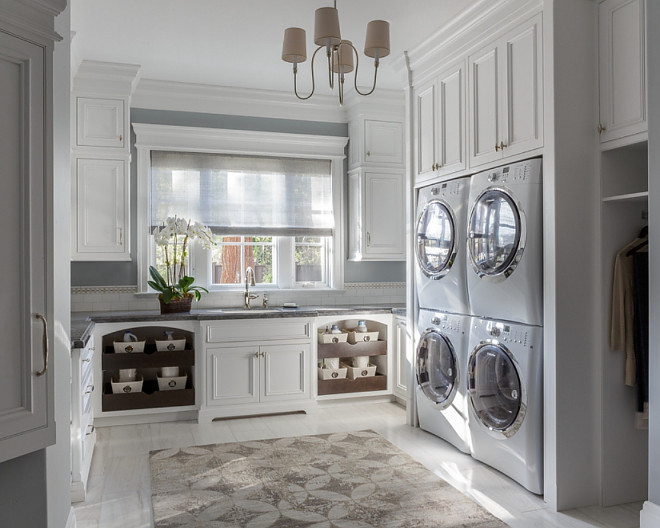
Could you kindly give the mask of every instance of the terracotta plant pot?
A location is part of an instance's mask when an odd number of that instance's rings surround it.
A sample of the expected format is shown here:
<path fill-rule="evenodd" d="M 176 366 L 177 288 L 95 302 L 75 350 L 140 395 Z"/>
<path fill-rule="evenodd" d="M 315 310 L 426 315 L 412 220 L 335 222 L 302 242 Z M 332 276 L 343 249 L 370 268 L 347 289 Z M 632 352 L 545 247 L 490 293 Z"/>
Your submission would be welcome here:
<path fill-rule="evenodd" d="M 159 300 L 160 304 L 161 314 L 180 313 L 186 313 L 191 311 L 193 296 L 172 299 L 169 303 L 165 304 L 159 295 Z"/>

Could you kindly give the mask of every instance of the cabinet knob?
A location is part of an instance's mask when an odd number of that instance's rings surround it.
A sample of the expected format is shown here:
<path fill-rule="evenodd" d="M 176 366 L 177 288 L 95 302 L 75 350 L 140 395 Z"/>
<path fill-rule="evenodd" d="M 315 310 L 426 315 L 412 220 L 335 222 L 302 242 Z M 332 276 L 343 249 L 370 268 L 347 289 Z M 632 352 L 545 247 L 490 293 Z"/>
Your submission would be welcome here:
<path fill-rule="evenodd" d="M 495 150 L 496 152 L 499 151 L 499 146 L 497 143 L 495 146 Z"/>
<path fill-rule="evenodd" d="M 119 135 L 119 140 L 120 142 L 123 141 L 123 135 Z"/>
<path fill-rule="evenodd" d="M 501 141 L 500 144 L 500 149 L 502 150 L 506 147 L 508 146 Z"/>
<path fill-rule="evenodd" d="M 367 156 L 369 157 L 371 155 L 369 150 L 368 152 L 367 150 L 366 155 Z"/>
<path fill-rule="evenodd" d="M 606 130 L 608 129 L 600 123 L 599 124 L 597 129 L 599 134 L 603 134 L 601 133 Z"/>
<path fill-rule="evenodd" d="M 371 244 L 371 236 L 370 232 L 365 233 L 367 234 L 367 246 L 370 246 Z"/>

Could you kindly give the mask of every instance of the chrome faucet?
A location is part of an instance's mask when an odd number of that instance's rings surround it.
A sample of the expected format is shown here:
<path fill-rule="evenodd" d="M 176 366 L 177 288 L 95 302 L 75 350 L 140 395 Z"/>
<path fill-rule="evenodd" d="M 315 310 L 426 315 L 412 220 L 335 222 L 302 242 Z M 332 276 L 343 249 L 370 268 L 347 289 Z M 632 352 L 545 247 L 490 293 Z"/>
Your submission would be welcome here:
<path fill-rule="evenodd" d="M 257 299 L 258 295 L 249 293 L 249 286 L 255 286 L 255 278 L 254 269 L 250 266 L 248 266 L 245 271 L 245 280 L 244 303 L 244 309 L 251 309 L 250 302 L 253 299 Z"/>

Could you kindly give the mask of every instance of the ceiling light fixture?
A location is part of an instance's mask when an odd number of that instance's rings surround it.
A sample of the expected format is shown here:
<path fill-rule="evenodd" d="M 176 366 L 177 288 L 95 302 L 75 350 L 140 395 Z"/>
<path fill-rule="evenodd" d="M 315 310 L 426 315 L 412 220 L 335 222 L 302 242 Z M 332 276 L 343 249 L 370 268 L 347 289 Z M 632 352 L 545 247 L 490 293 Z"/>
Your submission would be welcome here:
<path fill-rule="evenodd" d="M 317 9 L 315 13 L 315 30 L 314 42 L 318 46 L 312 55 L 311 64 L 312 90 L 308 96 L 301 96 L 297 89 L 297 80 L 298 64 L 306 61 L 307 57 L 306 48 L 306 33 L 304 29 L 295 27 L 285 29 L 282 52 L 282 60 L 293 64 L 294 86 L 294 93 L 300 100 L 307 100 L 315 93 L 314 60 L 319 50 L 325 47 L 328 64 L 328 75 L 330 88 L 334 89 L 335 80 L 334 76 L 336 73 L 339 93 L 339 102 L 343 105 L 344 87 L 344 76 L 355 69 L 354 82 L 354 88 L 359 95 L 367 96 L 375 91 L 379 61 L 390 53 L 389 22 L 381 20 L 374 20 L 368 23 L 367 28 L 364 51 L 365 55 L 374 59 L 374 76 L 372 89 L 367 92 L 362 92 L 358 89 L 357 80 L 359 61 L 359 53 L 350 40 L 342 40 L 339 25 L 339 18 L 335 0 L 334 7 L 325 7 Z M 353 55 L 355 52 L 355 64 Z"/>

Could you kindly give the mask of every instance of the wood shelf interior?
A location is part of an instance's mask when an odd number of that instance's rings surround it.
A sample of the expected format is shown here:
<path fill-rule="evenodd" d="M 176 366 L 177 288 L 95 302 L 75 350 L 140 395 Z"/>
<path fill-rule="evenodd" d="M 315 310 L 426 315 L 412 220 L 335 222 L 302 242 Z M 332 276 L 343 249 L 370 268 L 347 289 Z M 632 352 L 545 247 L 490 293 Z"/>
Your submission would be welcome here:
<path fill-rule="evenodd" d="M 379 341 L 356 343 L 357 344 L 342 343 L 334 343 L 318 344 L 318 359 L 331 358 L 335 357 L 346 358 L 361 356 L 374 356 L 387 354 L 387 341 Z"/>
<path fill-rule="evenodd" d="M 353 380 L 346 378 L 340 379 L 318 380 L 318 395 L 330 395 L 348 393 L 363 392 L 387 390 L 387 376 L 378 374 L 377 375 L 368 377 L 363 377 Z"/>

